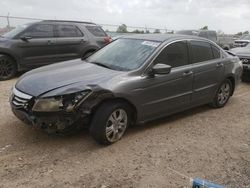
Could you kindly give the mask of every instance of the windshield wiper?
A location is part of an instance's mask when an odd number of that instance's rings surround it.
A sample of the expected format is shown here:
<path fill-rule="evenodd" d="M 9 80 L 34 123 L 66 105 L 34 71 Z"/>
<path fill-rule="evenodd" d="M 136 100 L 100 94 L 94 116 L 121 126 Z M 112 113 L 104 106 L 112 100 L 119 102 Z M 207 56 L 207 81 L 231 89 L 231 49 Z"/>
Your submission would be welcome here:
<path fill-rule="evenodd" d="M 104 67 L 109 69 L 113 69 L 111 67 L 102 63 L 98 62 L 89 62 L 95 64 L 96 65 Z"/>

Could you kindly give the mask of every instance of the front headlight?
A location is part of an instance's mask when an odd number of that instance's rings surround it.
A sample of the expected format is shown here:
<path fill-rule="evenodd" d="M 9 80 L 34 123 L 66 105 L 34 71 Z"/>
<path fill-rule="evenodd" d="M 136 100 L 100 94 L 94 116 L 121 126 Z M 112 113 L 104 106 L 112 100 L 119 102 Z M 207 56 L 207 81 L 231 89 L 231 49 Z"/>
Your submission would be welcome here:
<path fill-rule="evenodd" d="M 64 110 L 64 111 L 69 112 L 73 111 L 76 106 L 80 103 L 86 98 L 90 95 L 91 91 L 87 90 L 88 91 L 77 92 L 79 93 L 70 94 L 59 96 L 54 97 L 50 98 L 44 98 L 38 99 L 36 100 L 32 110 L 36 112 L 56 112 Z"/>

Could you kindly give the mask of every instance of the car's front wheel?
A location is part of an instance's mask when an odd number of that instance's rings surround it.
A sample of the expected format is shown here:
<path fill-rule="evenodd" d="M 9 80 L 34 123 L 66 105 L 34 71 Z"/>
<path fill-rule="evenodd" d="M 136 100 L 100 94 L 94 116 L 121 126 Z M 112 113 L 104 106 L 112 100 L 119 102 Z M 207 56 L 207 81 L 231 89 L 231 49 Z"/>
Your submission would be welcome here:
<path fill-rule="evenodd" d="M 0 55 L 0 81 L 7 80 L 12 78 L 16 75 L 17 71 L 16 63 L 15 63 L 13 59 L 5 55 Z"/>
<path fill-rule="evenodd" d="M 232 91 L 233 89 L 231 81 L 228 79 L 226 79 L 219 87 L 219 89 L 217 91 L 213 101 L 212 106 L 216 108 L 220 108 L 225 106 L 231 96 Z"/>
<path fill-rule="evenodd" d="M 103 104 L 99 107 L 95 113 L 91 123 L 90 129 L 90 133 L 91 135 L 98 143 L 107 145 L 110 144 L 114 143 L 121 139 L 129 125 L 130 125 L 131 119 L 131 112 L 129 107 L 130 106 L 123 102 L 110 101 Z"/>

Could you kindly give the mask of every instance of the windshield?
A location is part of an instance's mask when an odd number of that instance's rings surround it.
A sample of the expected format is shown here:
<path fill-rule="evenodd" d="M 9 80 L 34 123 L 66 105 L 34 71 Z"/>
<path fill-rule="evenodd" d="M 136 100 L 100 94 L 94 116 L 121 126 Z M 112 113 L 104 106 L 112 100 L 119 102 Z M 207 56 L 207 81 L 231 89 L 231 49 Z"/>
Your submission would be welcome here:
<path fill-rule="evenodd" d="M 100 65 L 111 69 L 125 71 L 135 70 L 135 69 L 139 68 L 158 46 L 159 46 L 160 42 L 142 40 L 134 39 L 118 39 L 97 52 L 88 58 L 86 61 Z"/>
<path fill-rule="evenodd" d="M 244 36 L 243 36 L 239 39 L 244 40 L 250 40 L 250 35 L 246 35 Z"/>
<path fill-rule="evenodd" d="M 8 32 L 3 35 L 2 36 L 6 38 L 12 38 L 16 36 L 18 34 L 26 29 L 29 25 L 27 23 L 26 25 L 22 25 L 17 27 L 9 32 Z"/>

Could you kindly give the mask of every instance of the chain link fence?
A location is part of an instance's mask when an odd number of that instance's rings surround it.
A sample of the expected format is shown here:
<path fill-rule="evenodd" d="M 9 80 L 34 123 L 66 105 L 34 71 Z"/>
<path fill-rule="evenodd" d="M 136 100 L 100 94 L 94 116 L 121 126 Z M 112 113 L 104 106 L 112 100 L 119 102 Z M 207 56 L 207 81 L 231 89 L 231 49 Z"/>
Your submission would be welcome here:
<path fill-rule="evenodd" d="M 107 33 L 113 36 L 117 35 L 135 33 L 174 33 L 172 32 L 174 31 L 161 28 L 153 28 L 145 26 L 144 27 L 140 26 L 126 26 L 125 24 L 117 25 L 110 24 L 96 23 L 97 24 L 101 26 Z M 13 29 L 19 25 L 25 24 L 27 23 L 39 21 L 43 20 L 44 19 L 27 17 L 22 17 L 6 16 L 0 15 L 0 34 L 2 34 L 9 31 Z M 123 29 L 119 31 L 118 27 L 123 27 Z M 80 20 L 75 20 L 78 21 L 82 21 Z"/>

